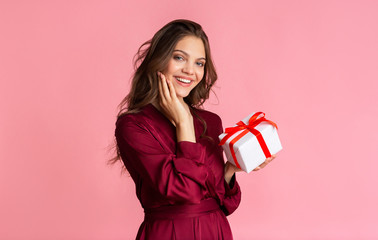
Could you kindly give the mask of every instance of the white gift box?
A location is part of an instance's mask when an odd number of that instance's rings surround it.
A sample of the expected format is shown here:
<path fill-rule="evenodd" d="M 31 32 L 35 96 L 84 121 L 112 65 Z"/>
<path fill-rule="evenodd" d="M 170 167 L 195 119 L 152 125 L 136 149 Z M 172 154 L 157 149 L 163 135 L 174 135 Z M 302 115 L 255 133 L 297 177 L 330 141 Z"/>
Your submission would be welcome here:
<path fill-rule="evenodd" d="M 233 147 L 237 161 L 241 169 L 246 172 L 249 173 L 265 161 L 267 157 L 266 156 L 256 136 L 252 133 L 248 131 L 248 133 L 242 137 L 233 144 Z M 277 130 L 273 125 L 268 122 L 262 122 L 253 128 L 262 134 L 262 136 L 271 155 L 275 154 L 283 149 L 278 135 Z M 243 129 L 235 133 L 230 137 L 227 140 L 222 146 L 228 161 L 237 166 L 233 158 L 230 148 L 230 142 L 235 138 L 241 134 L 245 129 Z M 249 120 L 254 113 L 252 113 L 241 121 L 248 125 Z M 222 133 L 219 137 L 220 141 L 228 134 Z"/>

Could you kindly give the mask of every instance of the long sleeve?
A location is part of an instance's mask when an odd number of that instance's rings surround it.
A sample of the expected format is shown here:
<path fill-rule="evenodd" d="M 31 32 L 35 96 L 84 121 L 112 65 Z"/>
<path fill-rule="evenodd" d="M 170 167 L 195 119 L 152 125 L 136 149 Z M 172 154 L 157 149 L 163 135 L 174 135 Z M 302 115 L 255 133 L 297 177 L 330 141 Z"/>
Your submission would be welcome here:
<path fill-rule="evenodd" d="M 117 142 L 124 162 L 129 171 L 135 171 L 145 183 L 149 185 L 163 196 L 170 202 L 175 203 L 179 202 L 194 203 L 199 203 L 205 193 L 206 181 L 208 173 L 204 163 L 206 155 L 205 147 L 198 143 L 186 142 L 185 141 L 177 143 L 176 153 L 172 153 L 164 147 L 144 124 L 135 120 L 134 118 L 127 118 L 117 124 L 116 133 Z"/>
<path fill-rule="evenodd" d="M 240 187 L 237 181 L 236 180 L 236 174 L 235 172 L 231 179 L 229 184 L 224 180 L 223 179 L 224 185 L 225 193 L 223 201 L 222 209 L 226 216 L 232 214 L 238 207 L 241 201 L 241 194 Z M 218 135 L 220 135 L 223 131 L 223 127 L 221 119 L 219 117 L 219 122 L 220 122 L 218 130 Z M 223 150 L 220 146 L 221 151 L 223 152 Z M 223 153 L 222 154 L 221 153 L 223 159 Z"/>
<path fill-rule="evenodd" d="M 229 184 L 228 185 L 226 181 L 224 181 L 225 193 L 225 197 L 223 203 L 223 208 L 222 208 L 226 216 L 231 214 L 236 210 L 240 203 L 241 199 L 241 194 L 240 187 L 237 181 L 236 180 L 236 175 L 235 173 L 231 179 Z"/>

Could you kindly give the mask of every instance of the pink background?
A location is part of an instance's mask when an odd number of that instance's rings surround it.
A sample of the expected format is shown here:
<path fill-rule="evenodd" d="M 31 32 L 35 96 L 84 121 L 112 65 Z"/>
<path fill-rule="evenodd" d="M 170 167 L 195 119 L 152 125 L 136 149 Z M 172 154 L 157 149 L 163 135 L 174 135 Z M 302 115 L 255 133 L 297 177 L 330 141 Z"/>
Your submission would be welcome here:
<path fill-rule="evenodd" d="M 138 47 L 167 22 L 177 18 L 187 18 L 200 22 L 209 36 L 219 77 L 215 90 L 218 98 L 213 95 L 206 105 L 207 109 L 217 112 L 222 117 L 224 126 L 230 126 L 253 111 L 263 110 L 269 119 L 277 122 L 284 149 L 273 163 L 263 170 L 249 174 L 242 173 L 237 176 L 242 189 L 242 204 L 229 218 L 235 239 L 279 240 L 284 239 L 378 239 L 378 193 L 377 189 L 378 119 L 378 2 L 373 0 L 337 1 L 322 0 L 300 1 L 289 0 L 285 1 L 145 1 L 0 1 L 0 80 L 0 239 L 49 239 L 64 240 L 71 239 L 110 240 L 134 238 L 144 214 L 135 196 L 133 181 L 126 175 L 120 176 L 120 165 L 106 166 L 106 159 L 113 156 L 105 150 L 113 139 L 116 107 L 127 92 L 132 71 L 132 58 Z"/>

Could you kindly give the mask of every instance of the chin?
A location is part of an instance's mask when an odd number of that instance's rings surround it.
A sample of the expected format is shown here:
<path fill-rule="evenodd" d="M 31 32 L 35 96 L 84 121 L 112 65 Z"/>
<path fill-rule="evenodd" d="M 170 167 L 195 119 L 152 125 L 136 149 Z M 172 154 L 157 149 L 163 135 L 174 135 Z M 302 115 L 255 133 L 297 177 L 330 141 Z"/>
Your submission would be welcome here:
<path fill-rule="evenodd" d="M 176 89 L 176 96 L 179 97 L 183 98 L 187 97 L 190 93 L 190 90 L 188 93 L 187 89 L 181 89 L 177 91 Z M 183 91 L 180 91 L 181 90 Z"/>
<path fill-rule="evenodd" d="M 188 96 L 190 94 L 184 94 L 176 93 L 176 96 L 182 98 L 184 98 Z"/>

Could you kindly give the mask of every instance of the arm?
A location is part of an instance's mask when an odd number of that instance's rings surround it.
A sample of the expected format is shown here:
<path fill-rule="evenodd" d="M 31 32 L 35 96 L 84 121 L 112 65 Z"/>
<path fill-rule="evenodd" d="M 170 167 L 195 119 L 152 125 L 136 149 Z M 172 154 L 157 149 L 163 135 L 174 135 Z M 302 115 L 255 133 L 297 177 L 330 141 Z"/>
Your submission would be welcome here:
<path fill-rule="evenodd" d="M 195 203 L 200 201 L 205 193 L 205 182 L 207 178 L 207 171 L 204 165 L 205 151 L 204 147 L 198 143 L 184 141 L 177 143 L 176 154 L 167 152 L 163 148 L 158 141 L 142 123 L 139 123 L 131 117 L 126 118 L 117 125 L 116 132 L 117 143 L 120 149 L 121 154 L 125 156 L 125 164 L 139 175 L 145 183 L 151 186 L 170 201 L 175 202 L 186 202 Z"/>
<path fill-rule="evenodd" d="M 228 161 L 225 163 L 224 172 L 224 177 L 227 184 L 230 184 L 231 178 L 236 175 L 234 174 L 237 172 L 243 171 L 242 170 L 238 168 L 229 162 Z"/>
<path fill-rule="evenodd" d="M 223 211 L 224 211 L 226 215 L 228 215 L 235 211 L 238 206 L 239 206 L 241 200 L 241 196 L 240 187 L 237 182 L 236 179 L 236 172 L 242 171 L 240 169 L 228 162 L 226 162 L 225 167 L 225 183 L 224 181 L 225 189 L 225 195 Z M 272 155 L 272 157 L 266 159 L 260 166 L 253 170 L 253 171 L 257 171 L 263 168 L 274 159 L 275 159 L 276 155 Z"/>
<path fill-rule="evenodd" d="M 232 213 L 238 206 L 240 204 L 241 198 L 240 188 L 236 180 L 236 172 L 240 172 L 241 170 L 229 162 L 227 161 L 225 165 L 225 176 L 224 174 L 225 182 L 225 190 L 224 211 L 226 215 L 228 215 Z M 264 162 L 253 170 L 253 171 L 257 171 L 263 168 L 273 160 L 275 159 L 276 155 L 272 155 L 272 157 L 267 158 Z"/>
<path fill-rule="evenodd" d="M 241 199 L 241 194 L 240 187 L 237 181 L 236 180 L 236 174 L 234 174 L 230 180 L 229 184 L 225 181 L 224 180 L 225 193 L 225 197 L 223 203 L 222 209 L 226 216 L 227 216 L 233 213 L 238 207 L 240 203 Z"/>
<path fill-rule="evenodd" d="M 158 84 L 159 88 L 159 104 L 156 104 L 156 107 L 175 125 L 176 129 L 177 142 L 186 141 L 195 143 L 196 142 L 194 126 L 193 122 L 193 118 L 190 112 L 188 105 L 184 101 L 182 97 L 177 97 L 176 92 L 171 80 L 166 79 L 165 75 L 158 71 L 159 80 Z"/>
<path fill-rule="evenodd" d="M 205 187 L 205 182 L 207 178 L 207 168 L 203 165 L 205 156 L 205 147 L 196 142 L 193 121 L 189 108 L 182 98 L 177 97 L 172 81 L 165 78 L 164 74 L 159 72 L 159 102 L 154 102 L 155 106 L 176 126 L 177 145 L 176 154 L 166 152 L 158 141 L 147 128 L 147 126 L 130 116 L 127 120 L 132 120 L 122 125 L 119 135 L 119 144 L 130 157 L 126 156 L 127 160 L 125 163 L 141 176 L 142 180 L 154 188 L 169 200 L 175 202 L 198 202 L 203 198 Z"/>
<path fill-rule="evenodd" d="M 242 170 L 238 168 L 227 161 L 224 166 L 224 182 L 225 194 L 222 209 L 226 216 L 229 215 L 235 211 L 239 205 L 241 200 L 241 194 L 240 187 L 237 181 L 236 180 L 236 172 L 238 172 Z M 223 128 L 222 123 L 220 118 L 219 117 L 220 125 L 218 131 L 218 136 L 223 132 Z M 219 150 L 223 152 L 223 148 L 221 146 Z M 223 153 L 222 155 L 222 161 L 223 159 Z"/>

